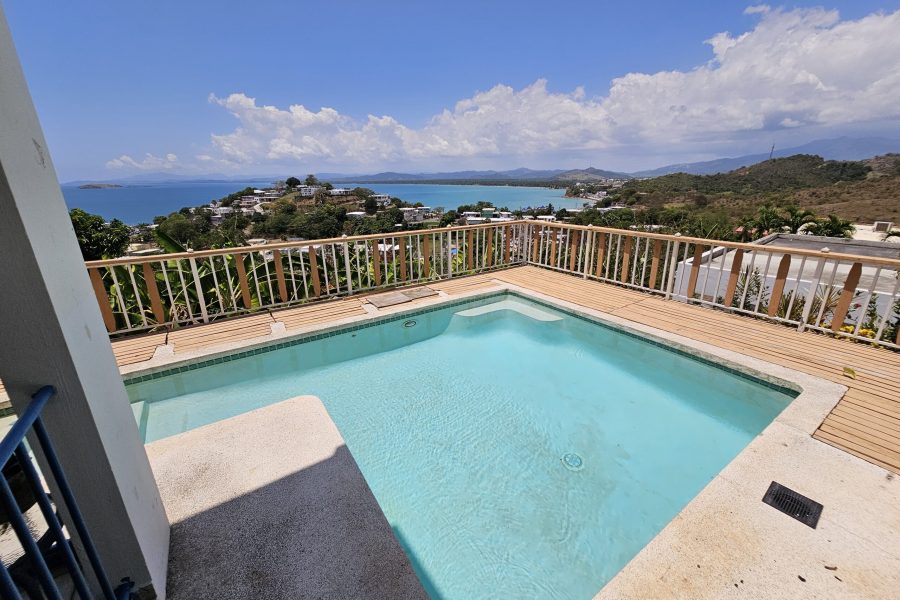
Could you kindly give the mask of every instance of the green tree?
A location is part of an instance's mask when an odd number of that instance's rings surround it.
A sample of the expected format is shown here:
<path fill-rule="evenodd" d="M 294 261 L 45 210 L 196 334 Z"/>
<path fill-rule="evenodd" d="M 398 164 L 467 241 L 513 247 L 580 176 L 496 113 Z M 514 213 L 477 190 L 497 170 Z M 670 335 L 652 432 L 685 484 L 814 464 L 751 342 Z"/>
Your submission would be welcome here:
<path fill-rule="evenodd" d="M 807 228 L 807 232 L 812 235 L 827 237 L 846 238 L 851 238 L 855 230 L 854 225 L 849 221 L 844 220 L 832 214 L 821 220 L 811 223 Z"/>
<path fill-rule="evenodd" d="M 119 220 L 115 219 L 107 224 L 101 216 L 91 214 L 81 209 L 71 209 L 70 216 L 75 233 L 85 261 L 119 257 L 124 254 L 130 239 L 131 231 L 129 227 Z"/>
<path fill-rule="evenodd" d="M 305 179 L 304 183 L 308 186 L 316 186 L 320 185 L 320 183 L 316 176 L 313 174 L 309 174 Z"/>
<path fill-rule="evenodd" d="M 293 188 L 301 185 L 302 184 L 301 180 L 296 177 L 292 176 L 288 177 L 285 181 L 285 185 L 291 188 Z"/>
<path fill-rule="evenodd" d="M 192 246 L 191 242 L 200 233 L 191 219 L 179 212 L 172 214 L 159 224 L 159 230 L 183 246 Z"/>
<path fill-rule="evenodd" d="M 757 213 L 754 219 L 754 225 L 759 234 L 763 235 L 780 230 L 784 225 L 784 220 L 777 210 L 768 204 L 764 204 L 757 209 Z"/>
<path fill-rule="evenodd" d="M 815 215 L 813 212 L 793 206 L 789 206 L 784 209 L 782 220 L 783 225 L 789 228 L 790 233 L 797 234 L 802 227 L 807 224 L 815 221 Z"/>

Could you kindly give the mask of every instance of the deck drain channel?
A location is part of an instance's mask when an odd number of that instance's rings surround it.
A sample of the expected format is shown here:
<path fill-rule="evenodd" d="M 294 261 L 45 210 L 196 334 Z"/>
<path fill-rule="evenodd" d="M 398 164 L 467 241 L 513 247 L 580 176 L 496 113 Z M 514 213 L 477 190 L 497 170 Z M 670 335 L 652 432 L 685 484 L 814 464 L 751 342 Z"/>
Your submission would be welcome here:
<path fill-rule="evenodd" d="M 567 453 L 562 456 L 561 460 L 564 466 L 568 469 L 572 471 L 580 471 L 584 465 L 582 457 L 575 453 Z"/>
<path fill-rule="evenodd" d="M 773 481 L 764 496 L 763 502 L 769 505 L 814 529 L 815 529 L 824 506 L 778 483 Z"/>

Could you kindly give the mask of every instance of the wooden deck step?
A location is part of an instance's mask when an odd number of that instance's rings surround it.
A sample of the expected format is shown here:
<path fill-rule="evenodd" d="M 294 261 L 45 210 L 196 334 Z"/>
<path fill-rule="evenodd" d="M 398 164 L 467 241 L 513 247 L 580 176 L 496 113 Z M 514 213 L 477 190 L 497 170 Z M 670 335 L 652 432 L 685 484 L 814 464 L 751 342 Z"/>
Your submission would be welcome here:
<path fill-rule="evenodd" d="M 157 347 L 165 344 L 167 335 L 165 332 L 134 336 L 117 339 L 112 341 L 113 352 L 118 365 L 122 366 L 148 360 L 153 356 Z"/>
<path fill-rule="evenodd" d="M 367 314 L 362 305 L 362 299 L 357 297 L 329 301 L 307 306 L 280 310 L 273 313 L 273 319 L 284 324 L 286 329 L 291 330 L 339 321 L 350 317 L 363 315 Z"/>
<path fill-rule="evenodd" d="M 171 331 L 168 336 L 167 343 L 174 346 L 175 353 L 226 343 L 246 340 L 271 334 L 274 321 L 270 313 L 266 312 L 247 316 L 234 318 L 207 324 L 192 326 Z"/>

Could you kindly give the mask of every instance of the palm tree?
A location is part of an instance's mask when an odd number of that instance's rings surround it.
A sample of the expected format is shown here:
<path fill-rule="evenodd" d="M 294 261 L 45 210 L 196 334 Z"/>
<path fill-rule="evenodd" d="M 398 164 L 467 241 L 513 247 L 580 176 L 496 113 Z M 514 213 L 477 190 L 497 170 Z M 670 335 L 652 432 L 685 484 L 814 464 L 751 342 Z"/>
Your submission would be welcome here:
<path fill-rule="evenodd" d="M 797 234 L 804 225 L 815 221 L 815 215 L 813 212 L 793 206 L 789 206 L 784 209 L 784 215 L 782 219 L 783 225 L 789 228 L 790 233 Z"/>
<path fill-rule="evenodd" d="M 779 230 L 784 225 L 784 221 L 778 211 L 768 204 L 764 204 L 758 208 L 757 213 L 754 219 L 754 225 L 757 231 L 765 235 L 770 232 Z"/>
<path fill-rule="evenodd" d="M 835 215 L 828 215 L 827 218 L 810 223 L 807 228 L 807 232 L 812 235 L 827 237 L 846 238 L 851 238 L 855 230 L 854 225 L 849 221 L 841 219 Z"/>

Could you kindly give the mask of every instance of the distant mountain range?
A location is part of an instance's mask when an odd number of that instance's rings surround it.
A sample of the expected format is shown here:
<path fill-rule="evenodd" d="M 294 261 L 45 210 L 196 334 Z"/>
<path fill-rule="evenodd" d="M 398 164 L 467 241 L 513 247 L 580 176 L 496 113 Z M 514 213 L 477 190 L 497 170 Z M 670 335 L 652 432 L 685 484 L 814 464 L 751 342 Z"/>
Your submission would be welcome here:
<path fill-rule="evenodd" d="M 781 149 L 776 148 L 772 157 L 783 157 L 801 154 L 817 155 L 829 160 L 859 160 L 893 152 L 900 152 L 900 140 L 893 140 L 879 137 L 861 138 L 840 137 L 831 139 L 816 140 L 800 146 Z M 653 169 L 630 173 L 634 177 L 655 177 L 680 172 L 698 175 L 724 173 L 761 162 L 770 158 L 769 153 L 759 153 L 730 158 L 722 158 L 708 161 L 689 163 L 676 163 Z"/>
<path fill-rule="evenodd" d="M 374 183 L 391 183 L 435 181 L 515 181 L 568 182 L 597 180 L 603 178 L 640 178 L 661 176 L 680 172 L 695 175 L 702 175 L 728 172 L 770 159 L 768 152 L 699 162 L 672 164 L 653 169 L 627 173 L 604 170 L 591 167 L 584 169 L 562 170 L 534 170 L 525 168 L 503 171 L 471 171 L 420 173 L 415 174 L 392 172 L 349 176 L 335 173 L 321 174 L 320 178 L 328 177 L 335 182 Z M 800 146 L 780 149 L 776 148 L 772 157 L 785 157 L 800 154 L 817 155 L 829 160 L 860 160 L 874 156 L 894 152 L 900 152 L 900 141 L 879 137 L 859 138 L 841 137 L 830 139 L 816 140 Z"/>
<path fill-rule="evenodd" d="M 583 169 L 556 169 L 538 170 L 523 168 L 499 171 L 488 170 L 418 173 L 384 172 L 372 174 L 318 173 L 317 178 L 335 183 L 413 183 L 436 182 L 446 183 L 459 182 L 557 182 L 561 184 L 578 181 L 589 181 L 607 178 L 615 179 L 656 177 L 680 172 L 695 175 L 724 173 L 770 159 L 769 152 L 690 163 L 676 163 L 653 169 L 627 173 L 606 170 L 590 167 Z M 800 146 L 774 150 L 773 157 L 784 157 L 799 154 L 814 154 L 832 160 L 859 160 L 878 155 L 900 151 L 900 141 L 879 137 L 856 138 L 842 137 L 812 141 Z M 253 182 L 266 183 L 287 177 L 282 175 L 229 176 L 222 174 L 188 175 L 161 172 L 139 174 L 123 178 L 104 180 L 84 180 L 68 182 L 64 185 L 75 185 L 100 182 L 133 185 L 167 183 Z M 301 178 L 306 174 L 296 173 Z"/>
<path fill-rule="evenodd" d="M 586 179 L 613 178 L 628 178 L 630 174 L 592 168 L 572 170 L 555 169 L 551 170 L 537 170 L 522 168 L 503 171 L 488 170 L 484 171 L 466 171 L 419 173 L 414 174 L 393 172 L 385 172 L 367 175 L 319 174 L 320 179 L 326 179 L 336 183 L 390 183 L 440 181 L 543 181 L 574 181 Z"/>

